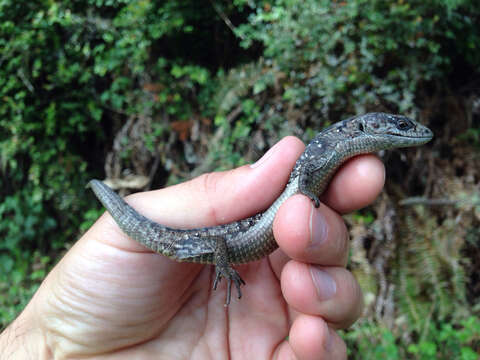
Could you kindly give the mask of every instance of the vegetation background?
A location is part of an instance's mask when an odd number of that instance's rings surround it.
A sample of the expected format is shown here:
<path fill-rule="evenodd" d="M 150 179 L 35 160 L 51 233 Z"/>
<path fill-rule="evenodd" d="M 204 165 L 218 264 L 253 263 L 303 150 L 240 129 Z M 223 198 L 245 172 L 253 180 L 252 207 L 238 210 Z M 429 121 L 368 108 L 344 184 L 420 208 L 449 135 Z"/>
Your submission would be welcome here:
<path fill-rule="evenodd" d="M 475 0 L 302 0 L 209 0 L 78 0 L 0 1 L 0 328 L 6 326 L 24 307 L 48 271 L 80 235 L 104 211 L 85 186 L 89 178 L 106 178 L 122 193 L 163 187 L 208 171 L 229 168 L 255 160 L 284 135 L 295 134 L 307 142 L 320 128 L 345 117 L 369 111 L 385 111 L 410 115 L 433 129 L 437 137 L 425 147 L 381 155 L 387 166 L 387 187 L 374 205 L 346 217 L 352 240 L 350 267 L 362 285 L 367 304 L 364 318 L 344 333 L 351 359 L 479 359 L 480 347 L 480 8 Z"/>

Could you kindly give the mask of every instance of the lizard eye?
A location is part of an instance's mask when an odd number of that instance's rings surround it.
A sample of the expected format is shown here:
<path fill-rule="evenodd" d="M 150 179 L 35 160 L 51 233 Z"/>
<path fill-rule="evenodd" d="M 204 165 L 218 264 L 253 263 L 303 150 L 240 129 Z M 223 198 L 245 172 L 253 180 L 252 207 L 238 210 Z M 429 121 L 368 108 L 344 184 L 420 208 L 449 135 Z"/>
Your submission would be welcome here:
<path fill-rule="evenodd" d="M 412 126 L 413 125 L 409 122 L 404 120 L 399 120 L 396 124 L 397 129 L 404 131 L 410 129 Z"/>

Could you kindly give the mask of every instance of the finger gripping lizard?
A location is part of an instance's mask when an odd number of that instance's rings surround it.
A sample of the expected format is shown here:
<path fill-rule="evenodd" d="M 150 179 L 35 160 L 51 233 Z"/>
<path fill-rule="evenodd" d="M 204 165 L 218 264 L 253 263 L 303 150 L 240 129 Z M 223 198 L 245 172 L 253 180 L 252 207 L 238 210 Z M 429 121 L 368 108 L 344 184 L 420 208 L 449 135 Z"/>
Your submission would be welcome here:
<path fill-rule="evenodd" d="M 422 145 L 432 139 L 433 133 L 426 127 L 404 116 L 381 113 L 369 113 L 364 115 L 347 119 L 336 123 L 317 134 L 296 162 L 284 191 L 267 210 L 252 217 L 231 223 L 217 226 L 187 230 L 173 229 L 157 223 L 143 216 L 136 211 L 106 185 L 98 180 L 91 180 L 88 184 L 122 230 L 130 237 L 152 250 L 175 260 L 216 265 L 216 277 L 214 283 L 214 290 L 221 278 L 226 278 L 228 287 L 225 306 L 230 303 L 232 281 L 236 287 L 239 299 L 241 295 L 240 287 L 244 282 L 232 265 L 245 263 L 257 260 L 269 254 L 278 247 L 273 235 L 272 227 L 275 215 L 282 204 L 292 195 L 301 193 L 309 197 L 317 208 L 320 204 L 319 197 L 325 190 L 331 178 L 340 165 L 353 156 L 389 149 Z"/>

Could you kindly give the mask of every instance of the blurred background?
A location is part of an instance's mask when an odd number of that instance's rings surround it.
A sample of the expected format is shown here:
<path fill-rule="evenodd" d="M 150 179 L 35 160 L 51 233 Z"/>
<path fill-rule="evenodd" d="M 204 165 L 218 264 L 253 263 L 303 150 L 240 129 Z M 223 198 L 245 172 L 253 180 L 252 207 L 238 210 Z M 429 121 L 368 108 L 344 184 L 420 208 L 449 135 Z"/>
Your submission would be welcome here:
<path fill-rule="evenodd" d="M 163 187 L 191 178 L 205 172 L 230 168 L 254 161 L 283 136 L 296 135 L 306 142 L 325 126 L 349 116 L 376 110 L 408 115 L 432 128 L 435 140 L 423 147 L 379 154 L 387 166 L 387 185 L 374 205 L 345 217 L 353 239 L 349 266 L 365 291 L 366 314 L 350 329 L 341 333 L 348 345 L 351 359 L 480 359 L 480 8 L 475 0 L 359 0 L 343 1 L 163 0 L 50 0 L 30 1 L 0 0 L 0 330 L 23 309 L 48 271 L 104 210 L 84 185 L 92 178 L 106 179 L 121 194 Z"/>

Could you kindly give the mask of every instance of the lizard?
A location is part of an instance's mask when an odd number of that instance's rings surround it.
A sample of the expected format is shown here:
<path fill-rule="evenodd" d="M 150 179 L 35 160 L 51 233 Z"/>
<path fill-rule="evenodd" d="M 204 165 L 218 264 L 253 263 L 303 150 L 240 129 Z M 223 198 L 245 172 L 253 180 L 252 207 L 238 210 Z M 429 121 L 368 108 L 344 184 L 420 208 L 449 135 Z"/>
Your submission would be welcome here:
<path fill-rule="evenodd" d="M 433 138 L 432 130 L 405 116 L 376 112 L 353 117 L 337 122 L 320 132 L 312 139 L 294 165 L 284 190 L 268 209 L 251 217 L 223 225 L 192 229 L 174 229 L 155 222 L 141 215 L 103 182 L 94 179 L 87 183 L 124 233 L 153 251 L 177 261 L 192 262 L 215 265 L 215 279 L 213 285 L 215 291 L 221 278 L 225 278 L 227 282 L 226 307 L 230 303 L 232 281 L 236 287 L 239 300 L 241 296 L 241 286 L 246 283 L 232 266 L 260 259 L 274 251 L 278 246 L 274 238 L 272 226 L 276 214 L 280 207 L 287 199 L 296 194 L 303 194 L 312 200 L 315 207 L 319 207 L 320 203 L 319 197 L 326 189 L 337 169 L 348 159 L 358 155 L 396 148 L 423 145 Z"/>

